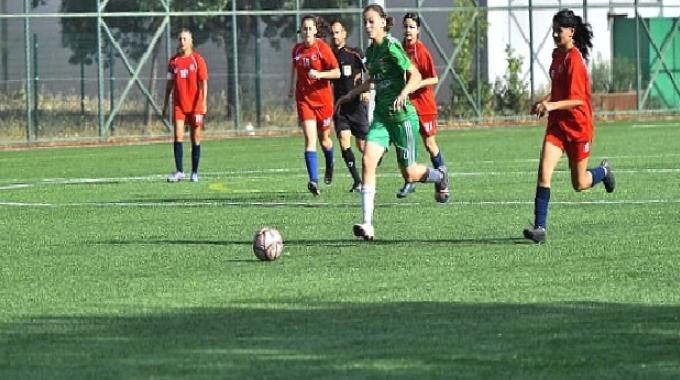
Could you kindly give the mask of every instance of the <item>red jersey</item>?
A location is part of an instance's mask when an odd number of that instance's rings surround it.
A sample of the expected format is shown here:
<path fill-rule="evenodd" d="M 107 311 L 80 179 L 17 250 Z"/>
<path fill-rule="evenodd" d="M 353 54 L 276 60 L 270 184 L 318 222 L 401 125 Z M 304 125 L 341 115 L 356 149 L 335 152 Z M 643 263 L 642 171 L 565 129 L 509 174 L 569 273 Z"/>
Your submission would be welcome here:
<path fill-rule="evenodd" d="M 557 127 L 563 131 L 569 141 L 590 141 L 593 137 L 593 127 L 591 97 L 591 86 L 585 62 L 578 48 L 575 47 L 566 52 L 556 48 L 553 52 L 550 73 L 552 84 L 550 102 L 565 100 L 582 100 L 585 104 L 566 110 L 556 110 L 549 113 L 548 124 Z"/>
<path fill-rule="evenodd" d="M 303 43 L 299 43 L 295 45 L 292 51 L 292 59 L 297 73 L 296 90 L 296 102 L 304 101 L 314 108 L 319 108 L 329 104 L 333 104 L 333 95 L 330 80 L 326 79 L 315 80 L 308 77 L 308 72 L 313 69 L 319 71 L 325 71 L 337 68 L 339 67 L 336 57 L 330 47 L 323 41 L 315 38 L 315 42 L 311 46 L 307 46 Z"/>
<path fill-rule="evenodd" d="M 411 61 L 421 74 L 423 80 L 425 79 L 437 77 L 437 74 L 433 59 L 430 52 L 422 42 L 418 40 L 415 44 L 405 46 L 405 50 Z M 433 86 L 427 86 L 412 93 L 409 97 L 419 115 L 437 115 L 437 106 L 433 89 Z"/>
<path fill-rule="evenodd" d="M 173 102 L 175 107 L 179 108 L 185 113 L 205 114 L 207 110 L 203 109 L 204 98 L 198 87 L 198 83 L 208 79 L 207 66 L 202 56 L 194 50 L 190 55 L 185 57 L 180 53 L 173 56 L 168 63 L 168 79 L 174 80 Z"/>

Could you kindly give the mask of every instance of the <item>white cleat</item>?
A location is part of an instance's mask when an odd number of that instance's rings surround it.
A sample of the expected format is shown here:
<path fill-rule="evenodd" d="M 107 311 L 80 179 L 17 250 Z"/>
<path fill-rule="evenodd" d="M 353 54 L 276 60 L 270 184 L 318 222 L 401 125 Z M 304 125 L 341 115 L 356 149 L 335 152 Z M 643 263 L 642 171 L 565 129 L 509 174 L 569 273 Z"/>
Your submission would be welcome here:
<path fill-rule="evenodd" d="M 167 177 L 167 182 L 179 182 L 185 179 L 185 174 L 182 172 L 178 171 L 171 174 Z"/>
<path fill-rule="evenodd" d="M 197 172 L 192 172 L 190 176 L 190 181 L 193 182 L 197 182 L 199 181 L 198 174 Z"/>
<path fill-rule="evenodd" d="M 372 225 L 366 224 L 355 224 L 353 227 L 353 233 L 356 237 L 360 237 L 367 241 L 373 241 L 375 236 L 374 232 L 374 228 Z"/>

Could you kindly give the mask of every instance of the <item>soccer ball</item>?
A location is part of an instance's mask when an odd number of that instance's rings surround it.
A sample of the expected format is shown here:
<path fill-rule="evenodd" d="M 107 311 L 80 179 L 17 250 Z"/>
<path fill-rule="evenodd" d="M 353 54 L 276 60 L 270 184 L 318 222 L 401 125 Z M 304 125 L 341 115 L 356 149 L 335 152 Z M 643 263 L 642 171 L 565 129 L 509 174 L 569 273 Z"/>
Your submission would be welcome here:
<path fill-rule="evenodd" d="M 256 232 L 253 242 L 253 250 L 255 255 L 259 260 L 266 261 L 274 261 L 280 256 L 283 250 L 283 241 L 282 236 L 279 231 L 271 227 L 265 227 Z"/>

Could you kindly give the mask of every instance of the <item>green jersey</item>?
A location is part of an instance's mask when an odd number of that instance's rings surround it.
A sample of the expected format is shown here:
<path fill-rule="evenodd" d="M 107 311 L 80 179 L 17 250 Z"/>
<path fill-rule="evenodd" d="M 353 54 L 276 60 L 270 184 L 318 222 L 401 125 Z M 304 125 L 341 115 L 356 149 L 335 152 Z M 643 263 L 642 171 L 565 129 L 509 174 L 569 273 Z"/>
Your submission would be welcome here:
<path fill-rule="evenodd" d="M 369 74 L 375 85 L 375 107 L 374 112 L 376 116 L 388 123 L 405 121 L 409 116 L 406 108 L 413 108 L 407 96 L 405 109 L 394 111 L 393 104 L 395 100 L 405 86 L 406 82 L 406 73 L 411 66 L 411 62 L 407 54 L 399 41 L 388 34 L 383 40 L 381 44 L 374 43 L 367 49 L 366 53 L 367 65 Z"/>

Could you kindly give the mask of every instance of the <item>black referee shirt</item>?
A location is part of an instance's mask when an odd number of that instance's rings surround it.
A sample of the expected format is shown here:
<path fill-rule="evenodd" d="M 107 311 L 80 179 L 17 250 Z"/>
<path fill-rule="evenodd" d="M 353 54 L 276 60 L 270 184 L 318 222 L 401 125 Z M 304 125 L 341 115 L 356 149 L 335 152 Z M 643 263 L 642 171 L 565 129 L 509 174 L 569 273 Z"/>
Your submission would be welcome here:
<path fill-rule="evenodd" d="M 364 58 L 359 49 L 350 48 L 345 46 L 337 50 L 333 50 L 339 64 L 340 74 L 340 78 L 332 80 L 335 100 L 346 94 L 363 82 L 361 73 L 365 71 Z M 344 104 L 341 109 L 341 113 L 350 112 L 355 111 L 360 102 L 360 96 L 356 97 Z"/>

